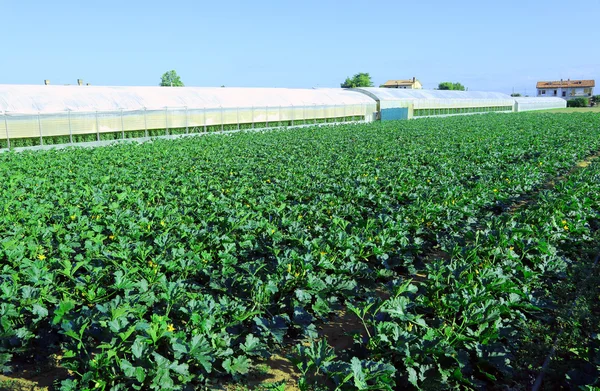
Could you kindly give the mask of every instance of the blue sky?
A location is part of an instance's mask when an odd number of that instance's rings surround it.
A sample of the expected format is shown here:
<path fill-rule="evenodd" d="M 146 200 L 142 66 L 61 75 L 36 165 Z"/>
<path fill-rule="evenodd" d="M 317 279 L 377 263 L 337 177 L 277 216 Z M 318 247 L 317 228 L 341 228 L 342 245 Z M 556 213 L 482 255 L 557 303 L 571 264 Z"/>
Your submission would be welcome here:
<path fill-rule="evenodd" d="M 74 84 L 79 77 L 94 85 L 157 85 L 164 71 L 175 69 L 187 86 L 298 87 L 337 87 L 345 78 L 359 72 L 369 72 L 377 85 L 389 79 L 416 77 L 429 89 L 443 81 L 458 81 L 473 90 L 534 93 L 536 80 L 592 78 L 600 81 L 600 58 L 598 25 L 600 0 L 572 2 L 550 0 L 540 1 L 422 1 L 381 0 L 374 2 L 347 0 L 264 1 L 108 0 L 93 2 L 62 0 L 50 1 L 0 0 L 2 51 L 0 66 L 0 84 L 40 84 L 47 78 L 54 84 Z"/>

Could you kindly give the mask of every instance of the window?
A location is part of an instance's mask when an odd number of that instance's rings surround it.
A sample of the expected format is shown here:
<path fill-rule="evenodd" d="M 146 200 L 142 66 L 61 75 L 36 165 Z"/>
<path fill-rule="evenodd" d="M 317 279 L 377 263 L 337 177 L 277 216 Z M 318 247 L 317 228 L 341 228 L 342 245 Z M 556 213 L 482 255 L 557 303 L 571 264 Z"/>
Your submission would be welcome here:
<path fill-rule="evenodd" d="M 563 91 L 562 93 L 562 97 L 566 97 L 566 91 Z"/>
<path fill-rule="evenodd" d="M 557 94 L 557 90 L 554 90 L 554 96 L 558 95 Z"/>
<path fill-rule="evenodd" d="M 546 90 L 542 90 L 540 91 L 542 95 L 545 95 L 546 94 Z"/>

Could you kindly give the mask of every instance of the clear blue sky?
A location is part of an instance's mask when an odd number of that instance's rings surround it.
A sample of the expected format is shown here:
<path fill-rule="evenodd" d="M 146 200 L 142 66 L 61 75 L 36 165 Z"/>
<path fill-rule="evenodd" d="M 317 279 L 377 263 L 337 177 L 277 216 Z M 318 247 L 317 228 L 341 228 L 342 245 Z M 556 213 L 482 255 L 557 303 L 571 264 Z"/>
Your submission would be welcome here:
<path fill-rule="evenodd" d="M 267 1 L 119 0 L 88 1 L 60 0 L 52 1 L 0 0 L 2 59 L 0 63 L 0 84 L 42 84 L 43 79 L 50 79 L 53 84 L 75 84 L 78 77 L 95 85 L 157 85 L 164 71 L 175 69 L 187 86 L 330 87 L 338 87 L 345 77 L 360 72 L 369 72 L 377 85 L 389 79 L 416 77 L 428 88 L 434 88 L 440 81 L 459 81 L 473 90 L 534 92 L 536 80 L 593 78 L 600 82 L 600 34 L 598 30 L 600 0 L 570 2 L 551 0 L 456 1 L 428 0 L 413 1 L 389 0 L 369 1 L 341 0 Z"/>

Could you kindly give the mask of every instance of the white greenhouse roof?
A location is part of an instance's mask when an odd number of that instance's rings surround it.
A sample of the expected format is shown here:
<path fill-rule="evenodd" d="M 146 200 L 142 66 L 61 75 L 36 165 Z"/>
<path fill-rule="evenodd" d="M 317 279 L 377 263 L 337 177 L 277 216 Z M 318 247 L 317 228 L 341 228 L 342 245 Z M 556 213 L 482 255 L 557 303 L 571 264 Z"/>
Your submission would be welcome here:
<path fill-rule="evenodd" d="M 127 87 L 89 86 L 4 85 L 0 85 L 0 112 L 29 114 L 30 113 L 54 113 L 67 111 L 80 112 L 127 110 L 139 110 L 145 108 L 149 110 L 165 109 L 165 107 L 198 109 L 203 108 L 280 107 L 326 105 L 357 105 L 364 104 L 375 105 L 374 101 L 366 95 L 348 90 L 337 88 L 308 89 L 268 88 L 250 88 L 160 87 L 141 86 Z"/>
<path fill-rule="evenodd" d="M 378 101 L 393 100 L 420 100 L 424 99 L 428 100 L 443 99 L 447 100 L 452 99 L 483 100 L 487 99 L 492 100 L 504 100 L 502 99 L 512 100 L 513 98 L 506 94 L 494 92 L 464 91 L 442 90 L 405 89 L 365 87 L 367 88 L 356 88 L 351 90 L 359 91 L 371 96 Z"/>

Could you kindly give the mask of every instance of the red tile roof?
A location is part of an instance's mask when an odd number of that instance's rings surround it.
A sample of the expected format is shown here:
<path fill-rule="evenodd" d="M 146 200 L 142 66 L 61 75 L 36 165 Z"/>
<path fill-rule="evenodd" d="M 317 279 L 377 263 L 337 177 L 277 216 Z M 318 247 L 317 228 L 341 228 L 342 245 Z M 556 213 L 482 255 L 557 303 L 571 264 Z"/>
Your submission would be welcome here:
<path fill-rule="evenodd" d="M 413 85 L 416 81 L 417 80 L 413 81 L 413 79 L 410 79 L 406 80 L 389 80 L 387 81 L 382 85 L 387 86 L 394 86 L 398 85 L 399 86 L 406 86 Z"/>
<path fill-rule="evenodd" d="M 536 87 L 539 89 L 564 88 L 586 88 L 595 87 L 595 80 L 561 80 L 559 81 L 542 81 L 538 82 Z"/>

